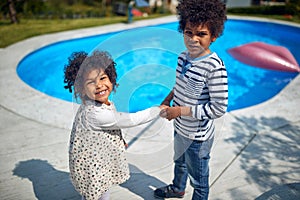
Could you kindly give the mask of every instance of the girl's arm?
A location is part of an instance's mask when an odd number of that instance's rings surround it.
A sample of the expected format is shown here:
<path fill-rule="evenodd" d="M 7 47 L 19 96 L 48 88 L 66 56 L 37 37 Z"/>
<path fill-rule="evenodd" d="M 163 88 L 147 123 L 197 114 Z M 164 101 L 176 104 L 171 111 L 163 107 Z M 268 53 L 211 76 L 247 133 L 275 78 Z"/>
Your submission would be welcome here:
<path fill-rule="evenodd" d="M 159 107 L 155 107 L 149 108 L 139 112 L 133 113 L 118 112 L 114 110 L 99 108 L 95 108 L 94 106 L 94 109 L 90 109 L 92 110 L 86 112 L 86 118 L 87 124 L 90 128 L 98 130 L 99 129 L 117 129 L 128 128 L 144 124 L 155 119 L 155 118 L 159 117 L 160 109 Z"/>

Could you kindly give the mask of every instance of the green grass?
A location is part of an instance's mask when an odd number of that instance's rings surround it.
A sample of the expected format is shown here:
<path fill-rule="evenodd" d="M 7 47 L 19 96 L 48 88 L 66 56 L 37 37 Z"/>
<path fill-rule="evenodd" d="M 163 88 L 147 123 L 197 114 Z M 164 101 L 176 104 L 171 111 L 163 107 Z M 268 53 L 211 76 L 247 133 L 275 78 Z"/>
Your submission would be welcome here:
<path fill-rule="evenodd" d="M 295 16 L 291 18 L 287 17 L 289 16 L 277 15 L 264 15 L 260 14 L 262 15 L 256 14 L 233 14 L 229 13 L 229 15 L 236 16 L 242 16 L 255 17 L 259 17 L 263 18 L 272 19 L 286 21 L 295 23 L 299 23 L 300 25 L 300 18 L 296 16 Z"/>
<path fill-rule="evenodd" d="M 4 48 L 12 44 L 17 42 L 31 37 L 40 35 L 44 34 L 77 29 L 98 26 L 115 23 L 127 23 L 127 17 L 117 16 L 113 16 L 115 17 L 97 18 L 71 19 L 67 19 L 61 20 L 57 19 L 47 20 L 43 19 L 39 20 L 31 19 L 22 19 L 19 24 L 10 24 L 10 21 L 0 20 L 0 48 Z M 134 18 L 134 20 L 138 20 L 147 19 L 158 17 L 163 15 L 152 15 L 151 17 L 143 18 L 142 17 L 138 18 Z"/>
<path fill-rule="evenodd" d="M 103 25 L 108 24 L 122 22 L 126 21 L 126 17 L 114 17 L 112 18 L 91 18 L 71 20 L 37 20 L 27 19 L 29 20 L 22 19 L 19 24 L 10 24 L 9 21 L 0 21 L 0 47 L 2 48 L 22 40 L 35 36 L 44 34 L 76 29 Z"/>
<path fill-rule="evenodd" d="M 50 20 L 40 19 L 42 20 L 26 19 L 21 19 L 21 22 L 18 24 L 12 24 L 8 21 L 0 20 L 0 48 L 4 48 L 19 41 L 35 36 L 50 33 L 83 28 L 99 26 L 108 24 L 117 23 L 127 23 L 127 17 L 113 16 L 115 17 L 97 18 L 71 19 L 66 19 L 62 20 L 56 19 Z M 288 19 L 282 16 L 253 15 L 253 16 L 260 17 L 289 21 L 293 22 L 300 23 L 299 18 Z M 164 16 L 157 14 L 146 18 L 140 17 L 142 18 L 134 18 L 134 20 L 140 20 L 159 17 Z"/>

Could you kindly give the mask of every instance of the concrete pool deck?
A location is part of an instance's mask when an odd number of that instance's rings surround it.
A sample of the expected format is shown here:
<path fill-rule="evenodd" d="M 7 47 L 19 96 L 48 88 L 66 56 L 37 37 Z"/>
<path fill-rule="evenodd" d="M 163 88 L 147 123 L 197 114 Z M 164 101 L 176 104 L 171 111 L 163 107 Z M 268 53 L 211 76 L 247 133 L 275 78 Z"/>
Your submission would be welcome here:
<path fill-rule="evenodd" d="M 68 144 L 71 125 L 76 108 L 73 104 L 50 97 L 35 90 L 19 79 L 16 73 L 16 67 L 22 58 L 32 51 L 54 42 L 147 25 L 169 22 L 176 20 L 175 15 L 158 19 L 138 21 L 131 24 L 118 24 L 39 36 L 22 41 L 0 50 L 0 114 L 1 129 L 0 136 L 0 199 L 6 200 L 27 199 L 53 200 L 72 199 L 81 199 L 70 183 L 68 169 Z M 300 77 L 296 76 L 278 95 L 261 104 L 243 109 L 230 112 L 217 121 L 217 128 L 216 137 L 211 156 L 211 183 L 210 199 L 215 200 L 282 199 L 287 200 L 300 199 L 300 93 L 299 89 Z M 172 123 L 160 119 L 154 123 L 134 129 L 125 130 L 125 135 L 131 145 L 128 149 L 128 157 L 132 174 L 131 179 L 122 185 L 113 187 L 111 193 L 111 200 L 135 200 L 142 199 L 153 200 L 153 190 L 171 182 L 173 175 L 172 150 Z M 189 185 L 184 199 L 191 199 L 192 189 Z"/>

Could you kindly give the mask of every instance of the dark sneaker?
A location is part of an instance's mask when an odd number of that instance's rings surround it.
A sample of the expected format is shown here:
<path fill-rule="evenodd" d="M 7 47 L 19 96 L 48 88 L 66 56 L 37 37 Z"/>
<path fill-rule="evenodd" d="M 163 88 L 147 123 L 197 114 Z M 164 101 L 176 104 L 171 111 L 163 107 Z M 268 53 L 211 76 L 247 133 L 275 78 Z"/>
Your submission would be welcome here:
<path fill-rule="evenodd" d="M 164 187 L 159 188 L 154 191 L 154 196 L 157 198 L 183 198 L 185 193 L 184 191 L 182 192 L 177 192 L 174 187 L 173 185 L 169 185 Z"/>

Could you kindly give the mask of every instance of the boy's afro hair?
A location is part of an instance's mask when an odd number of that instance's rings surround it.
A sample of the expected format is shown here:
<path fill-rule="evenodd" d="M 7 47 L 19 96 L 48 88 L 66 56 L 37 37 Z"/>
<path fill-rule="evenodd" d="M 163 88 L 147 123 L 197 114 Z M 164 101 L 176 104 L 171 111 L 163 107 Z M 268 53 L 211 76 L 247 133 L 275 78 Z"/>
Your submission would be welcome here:
<path fill-rule="evenodd" d="M 179 20 L 179 24 L 178 31 L 183 32 L 187 23 L 189 22 L 194 26 L 203 25 L 207 25 L 213 37 L 219 37 L 223 32 L 224 28 L 224 24 L 227 19 L 226 14 L 226 7 L 224 3 L 220 0 L 178 0 L 177 13 Z"/>

